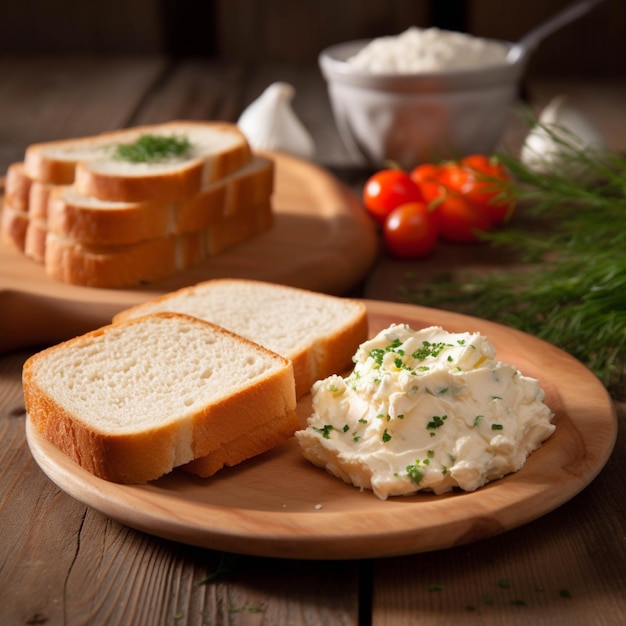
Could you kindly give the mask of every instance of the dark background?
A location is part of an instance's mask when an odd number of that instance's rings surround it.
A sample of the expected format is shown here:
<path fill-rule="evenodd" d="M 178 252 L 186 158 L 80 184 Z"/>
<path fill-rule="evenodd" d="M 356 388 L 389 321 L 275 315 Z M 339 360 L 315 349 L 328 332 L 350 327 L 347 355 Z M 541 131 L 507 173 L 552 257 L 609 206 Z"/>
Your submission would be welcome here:
<path fill-rule="evenodd" d="M 568 4 L 568 0 L 142 0 L 0 0 L 0 54 L 164 55 L 214 57 L 233 61 L 314 63 L 320 50 L 331 44 L 346 40 L 396 34 L 413 25 L 424 27 L 432 25 L 470 33 L 477 36 L 516 40 L 537 24 Z M 540 75 L 626 76 L 626 0 L 607 0 L 589 15 L 550 37 L 533 56 L 529 70 Z"/>

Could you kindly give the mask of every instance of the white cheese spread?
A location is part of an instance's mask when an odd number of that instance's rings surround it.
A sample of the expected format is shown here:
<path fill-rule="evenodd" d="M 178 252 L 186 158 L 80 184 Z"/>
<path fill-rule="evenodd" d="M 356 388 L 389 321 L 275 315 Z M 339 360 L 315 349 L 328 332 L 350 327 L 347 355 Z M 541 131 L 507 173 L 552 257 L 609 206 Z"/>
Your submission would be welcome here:
<path fill-rule="evenodd" d="M 412 27 L 398 35 L 378 38 L 371 41 L 358 52 L 347 60 L 349 64 L 373 73 L 414 73 L 471 68 L 504 63 L 506 59 L 507 50 L 506 46 L 498 42 L 477 37 L 462 33 L 434 28 L 421 29 L 416 27 Z"/>
<path fill-rule="evenodd" d="M 334 375 L 316 382 L 312 389 L 313 414 L 309 417 L 306 428 L 297 432 L 296 436 L 305 458 L 338 478 L 357 487 L 370 489 L 382 500 L 390 496 L 409 495 L 424 490 L 440 494 L 456 488 L 472 491 L 493 480 L 520 469 L 528 457 L 554 430 L 551 410 L 543 403 L 544 393 L 537 380 L 523 375 L 516 367 L 497 361 L 493 344 L 482 334 L 449 333 L 437 326 L 415 331 L 406 325 L 392 325 L 359 347 L 354 357 L 355 367 L 348 377 Z"/>

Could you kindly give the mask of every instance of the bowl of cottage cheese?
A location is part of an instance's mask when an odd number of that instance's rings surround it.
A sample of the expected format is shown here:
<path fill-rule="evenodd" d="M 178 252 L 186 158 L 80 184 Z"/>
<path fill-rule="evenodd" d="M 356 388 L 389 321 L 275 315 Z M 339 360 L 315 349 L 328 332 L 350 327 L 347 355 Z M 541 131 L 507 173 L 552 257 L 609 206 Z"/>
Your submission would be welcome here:
<path fill-rule="evenodd" d="M 324 49 L 319 56 L 320 67 L 328 85 L 329 97 L 340 137 L 354 161 L 362 165 L 380 167 L 390 160 L 409 170 L 420 163 L 458 157 L 473 153 L 491 153 L 501 139 L 517 97 L 518 85 L 526 63 L 526 57 L 514 58 L 507 56 L 513 44 L 440 29 L 412 27 L 399 35 L 342 43 Z"/>
<path fill-rule="evenodd" d="M 521 469 L 529 455 L 554 433 L 553 412 L 544 402 L 544 392 L 537 379 L 525 375 L 513 365 L 497 360 L 495 348 L 488 338 L 478 333 L 452 333 L 436 326 L 415 330 L 405 324 L 393 324 L 359 346 L 354 358 L 355 367 L 348 376 L 333 375 L 314 384 L 312 391 L 312 412 L 305 428 L 295 434 L 304 457 L 346 483 L 371 491 L 382 500 L 395 496 L 408 496 L 422 491 L 441 494 L 456 490 L 470 492 Z"/>

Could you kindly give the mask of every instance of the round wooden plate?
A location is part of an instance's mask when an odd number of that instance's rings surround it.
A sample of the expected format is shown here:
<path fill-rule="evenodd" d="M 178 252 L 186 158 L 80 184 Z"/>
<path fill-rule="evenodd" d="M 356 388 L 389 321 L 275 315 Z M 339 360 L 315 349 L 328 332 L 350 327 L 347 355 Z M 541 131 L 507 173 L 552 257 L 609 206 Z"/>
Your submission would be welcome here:
<path fill-rule="evenodd" d="M 40 265 L 0 240 L 0 351 L 54 343 L 109 323 L 114 314 L 123 309 L 161 294 L 211 278 L 246 278 L 274 282 L 337 295 L 345 294 L 358 283 L 372 266 L 378 251 L 378 237 L 372 222 L 355 196 L 326 170 L 307 161 L 283 153 L 265 153 L 275 161 L 275 185 L 273 197 L 274 224 L 272 228 L 254 238 L 186 270 L 135 289 L 100 289 L 67 284 L 51 279 Z"/>
<path fill-rule="evenodd" d="M 177 471 L 147 485 L 122 485 L 104 481 L 89 474 L 27 427 L 28 442 L 34 458 L 51 480 L 77 500 L 130 527 L 171 540 L 230 552 L 286 558 L 321 559 L 369 558 L 429 551 L 474 541 L 520 526 L 558 507 L 586 487 L 604 466 L 614 446 L 617 432 L 617 417 L 610 398 L 597 378 L 575 359 L 555 347 L 529 335 L 487 321 L 417 306 L 367 301 L 372 335 L 391 324 L 405 322 L 416 328 L 437 324 L 448 330 L 482 332 L 497 346 L 497 359 L 516 365 L 523 373 L 539 379 L 546 393 L 546 401 L 555 413 L 556 431 L 527 461 L 523 469 L 472 493 L 453 493 L 440 496 L 425 494 L 380 500 L 371 493 L 347 485 L 306 461 L 294 441 L 233 468 L 224 469 L 210 479 L 202 479 Z M 309 395 L 300 402 L 298 409 L 303 422 L 310 412 Z"/>

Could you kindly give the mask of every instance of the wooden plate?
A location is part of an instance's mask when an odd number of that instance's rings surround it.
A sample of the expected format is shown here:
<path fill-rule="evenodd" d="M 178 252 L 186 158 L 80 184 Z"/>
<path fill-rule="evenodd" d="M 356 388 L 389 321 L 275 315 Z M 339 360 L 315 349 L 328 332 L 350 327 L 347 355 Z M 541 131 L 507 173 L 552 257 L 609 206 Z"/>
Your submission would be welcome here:
<path fill-rule="evenodd" d="M 0 351 L 21 347 L 55 343 L 106 324 L 120 310 L 163 293 L 210 278 L 235 277 L 263 280 L 339 295 L 346 293 L 358 283 L 371 267 L 378 251 L 378 241 L 374 227 L 354 195 L 327 171 L 309 162 L 280 153 L 267 153 L 276 163 L 274 202 L 275 223 L 273 228 L 251 240 L 187 270 L 137 289 L 97 289 L 61 283 L 47 276 L 42 265 L 36 263 L 6 243 L 0 243 Z"/>
<path fill-rule="evenodd" d="M 342 482 L 310 464 L 301 455 L 294 439 L 284 446 L 203 480 L 178 471 L 147 485 L 122 485 L 106 482 L 89 474 L 27 427 L 28 442 L 34 458 L 50 479 L 74 498 L 124 524 L 145 532 L 184 543 L 238 553 L 286 558 L 323 559 L 371 558 L 434 550 L 478 540 L 522 525 L 558 507 L 586 487 L 604 466 L 614 446 L 617 432 L 617 417 L 608 394 L 593 374 L 571 356 L 536 338 L 487 321 L 416 306 L 367 301 L 372 335 L 394 322 L 406 322 L 415 328 L 438 324 L 451 331 L 478 331 L 488 336 L 496 346 L 498 359 L 514 364 L 524 373 L 539 379 L 546 393 L 546 401 L 555 413 L 556 430 L 552 437 L 530 456 L 523 469 L 472 493 L 394 497 L 382 502 L 369 491 L 361 491 Z M 299 403 L 299 417 L 306 420 L 310 407 L 310 395 Z"/>

